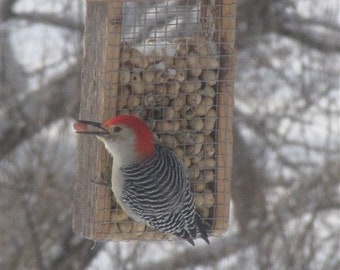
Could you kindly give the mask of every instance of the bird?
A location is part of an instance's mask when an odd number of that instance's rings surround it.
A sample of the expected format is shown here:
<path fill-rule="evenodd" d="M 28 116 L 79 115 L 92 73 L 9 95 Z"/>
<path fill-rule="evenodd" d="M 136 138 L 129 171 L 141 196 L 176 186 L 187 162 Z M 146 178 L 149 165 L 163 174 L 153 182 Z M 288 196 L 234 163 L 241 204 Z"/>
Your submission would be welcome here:
<path fill-rule="evenodd" d="M 201 237 L 206 243 L 210 244 L 205 225 L 195 209 L 194 198 L 184 166 L 171 150 L 159 142 L 155 140 L 152 131 L 144 121 L 134 115 L 118 115 L 102 123 L 84 120 L 79 120 L 73 125 L 77 134 L 94 135 L 104 144 L 106 149 L 113 159 L 112 168 L 111 184 L 113 193 L 118 203 L 128 216 L 137 221 L 141 222 L 162 232 L 172 234 L 188 241 L 191 245 L 195 245 L 194 238 Z M 89 125 L 98 130 L 92 131 L 88 130 Z"/>

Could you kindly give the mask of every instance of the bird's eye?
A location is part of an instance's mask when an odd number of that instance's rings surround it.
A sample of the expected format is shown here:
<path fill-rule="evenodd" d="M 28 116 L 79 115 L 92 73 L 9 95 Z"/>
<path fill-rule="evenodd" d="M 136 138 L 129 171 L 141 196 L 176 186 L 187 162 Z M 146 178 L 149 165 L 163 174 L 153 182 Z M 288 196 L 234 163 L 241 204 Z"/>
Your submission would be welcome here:
<path fill-rule="evenodd" d="M 120 132 L 122 128 L 118 126 L 117 126 L 115 127 L 114 127 L 113 131 L 116 133 Z"/>

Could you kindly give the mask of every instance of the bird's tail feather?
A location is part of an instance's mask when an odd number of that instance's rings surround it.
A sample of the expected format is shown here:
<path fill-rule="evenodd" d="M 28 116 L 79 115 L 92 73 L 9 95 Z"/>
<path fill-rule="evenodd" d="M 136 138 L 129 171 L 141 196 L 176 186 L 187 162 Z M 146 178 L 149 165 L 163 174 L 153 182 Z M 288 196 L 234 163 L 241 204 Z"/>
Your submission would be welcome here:
<path fill-rule="evenodd" d="M 195 220 L 198 228 L 199 234 L 204 241 L 208 244 L 210 244 L 208 237 L 208 235 L 206 231 L 206 229 L 201 218 L 198 214 L 197 212 L 195 215 Z"/>
<path fill-rule="evenodd" d="M 189 233 L 185 230 L 184 230 L 180 233 L 174 233 L 176 236 L 186 240 L 193 246 L 195 246 L 194 240 L 193 239 Z"/>

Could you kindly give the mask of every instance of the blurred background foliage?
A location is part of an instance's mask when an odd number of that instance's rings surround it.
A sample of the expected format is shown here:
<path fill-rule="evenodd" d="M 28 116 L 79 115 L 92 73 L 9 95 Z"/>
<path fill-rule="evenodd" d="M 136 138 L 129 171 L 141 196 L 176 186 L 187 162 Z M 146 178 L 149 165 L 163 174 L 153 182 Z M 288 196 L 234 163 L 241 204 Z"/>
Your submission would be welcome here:
<path fill-rule="evenodd" d="M 94 243 L 75 236 L 71 229 L 73 184 L 76 164 L 76 138 L 71 129 L 71 122 L 78 117 L 79 105 L 81 56 L 85 1 L 0 0 L 0 51 L 1 55 L 0 76 L 0 250 L 0 269 L 7 269 L 185 269 L 340 269 L 339 245 L 340 215 L 339 177 L 340 173 L 339 134 L 340 95 L 339 90 L 340 30 L 339 1 L 293 0 L 238 0 L 237 35 L 238 61 L 235 90 L 234 141 L 234 162 L 232 184 L 232 213 L 229 231 L 221 237 L 213 238 L 210 246 L 200 245 L 194 248 L 180 241 L 166 242 Z M 146 11 L 161 3 L 154 0 L 146 3 L 127 3 L 124 18 L 140 19 L 139 15 L 129 13 L 132 4 Z M 169 1 L 170 5 L 188 5 L 188 11 L 197 1 Z M 138 30 L 144 34 L 151 29 L 146 27 Z M 160 25 L 168 20 L 159 20 Z"/>

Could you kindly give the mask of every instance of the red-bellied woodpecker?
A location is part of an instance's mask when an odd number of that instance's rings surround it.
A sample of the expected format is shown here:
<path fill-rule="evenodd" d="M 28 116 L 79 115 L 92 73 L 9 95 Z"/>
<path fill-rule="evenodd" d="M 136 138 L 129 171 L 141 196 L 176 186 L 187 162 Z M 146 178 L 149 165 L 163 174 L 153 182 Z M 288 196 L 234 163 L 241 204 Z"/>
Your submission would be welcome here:
<path fill-rule="evenodd" d="M 117 201 L 127 215 L 137 221 L 145 223 L 163 232 L 170 233 L 185 239 L 194 245 L 193 239 L 198 235 L 209 243 L 207 234 L 200 217 L 195 210 L 193 195 L 189 187 L 189 182 L 183 165 L 170 150 L 161 144 L 154 141 L 152 133 L 145 122 L 134 116 L 126 115 L 120 115 L 108 120 L 103 124 L 95 122 L 81 120 L 73 125 L 78 134 L 90 134 L 94 135 L 103 142 L 107 150 L 113 158 L 112 175 L 111 183 L 113 192 Z M 87 125 L 98 128 L 98 131 L 87 131 Z"/>

